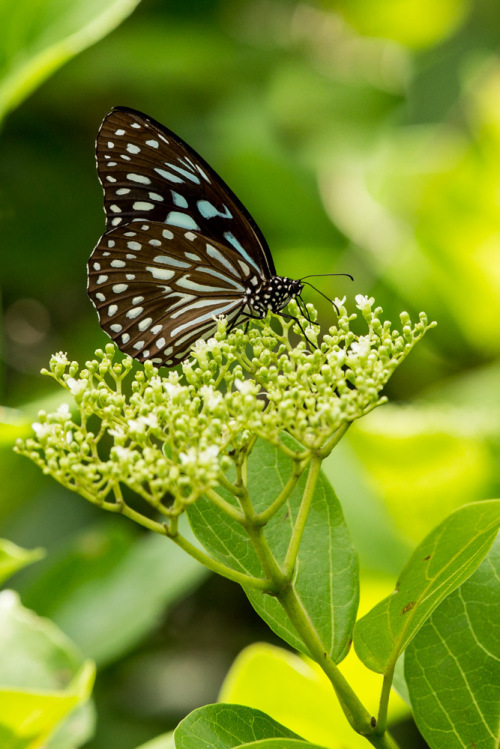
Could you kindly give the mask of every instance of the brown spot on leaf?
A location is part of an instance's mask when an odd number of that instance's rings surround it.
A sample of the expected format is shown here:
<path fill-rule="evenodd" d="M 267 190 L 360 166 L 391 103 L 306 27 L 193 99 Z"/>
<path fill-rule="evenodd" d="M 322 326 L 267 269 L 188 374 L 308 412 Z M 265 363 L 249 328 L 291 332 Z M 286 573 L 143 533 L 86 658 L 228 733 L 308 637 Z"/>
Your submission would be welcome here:
<path fill-rule="evenodd" d="M 415 601 L 410 601 L 410 602 L 406 604 L 402 610 L 402 614 L 404 615 L 405 614 L 409 611 L 413 609 L 415 607 L 416 603 Z"/>

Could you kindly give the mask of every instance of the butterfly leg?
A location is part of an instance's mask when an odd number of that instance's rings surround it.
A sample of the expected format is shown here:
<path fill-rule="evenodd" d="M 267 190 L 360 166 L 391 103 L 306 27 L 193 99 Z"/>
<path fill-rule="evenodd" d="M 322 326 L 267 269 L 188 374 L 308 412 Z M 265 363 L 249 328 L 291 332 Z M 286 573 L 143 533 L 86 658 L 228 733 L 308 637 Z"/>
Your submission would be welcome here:
<path fill-rule="evenodd" d="M 307 320 L 311 325 L 315 325 L 320 328 L 320 323 L 315 322 L 311 319 L 305 303 L 301 296 L 296 296 L 297 304 L 301 313 Z"/>

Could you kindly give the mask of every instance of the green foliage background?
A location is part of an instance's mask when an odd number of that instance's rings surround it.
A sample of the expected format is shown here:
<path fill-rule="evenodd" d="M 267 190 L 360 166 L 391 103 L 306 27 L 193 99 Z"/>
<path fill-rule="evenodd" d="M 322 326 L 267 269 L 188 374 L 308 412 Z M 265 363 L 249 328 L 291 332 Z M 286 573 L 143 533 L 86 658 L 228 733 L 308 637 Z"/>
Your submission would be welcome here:
<path fill-rule="evenodd" d="M 351 272 L 356 279 L 316 279 L 326 295 L 343 297 L 353 309 L 355 293 L 374 295 L 393 320 L 403 307 L 415 316 L 421 308 L 439 323 L 390 382 L 391 405 L 376 411 L 353 428 L 326 466 L 358 546 L 366 585 L 391 585 L 413 546 L 456 506 L 499 495 L 500 377 L 500 186 L 498 164 L 500 152 L 500 7 L 495 0 L 358 0 L 261 0 L 144 1 L 120 27 L 62 67 L 6 118 L 0 138 L 0 210 L 2 318 L 0 464 L 2 479 L 0 534 L 28 547 L 46 546 L 48 557 L 14 578 L 25 604 L 52 618 L 101 667 L 95 693 L 99 723 L 92 749 L 110 746 L 133 747 L 174 725 L 188 710 L 214 699 L 225 671 L 243 645 L 259 637 L 273 639 L 234 586 L 210 579 L 193 592 L 202 579 L 178 557 L 171 559 L 122 520 L 105 518 L 10 451 L 15 437 L 24 436 L 37 409 L 54 397 L 54 386 L 38 374 L 56 349 L 83 361 L 106 340 L 86 294 L 86 261 L 103 228 L 101 189 L 96 178 L 93 142 L 102 117 L 116 103 L 146 111 L 192 144 L 220 173 L 247 206 L 267 237 L 280 274 L 297 277 L 310 273 Z M 25 0 L 22 7 L 32 31 L 37 29 L 36 2 Z M 326 327 L 334 320 L 330 306 L 311 292 Z M 9 27 L 13 36 L 22 25 L 22 13 Z M 180 580 L 174 593 L 164 578 Z M 7 3 L 1 16 L 13 22 Z"/>

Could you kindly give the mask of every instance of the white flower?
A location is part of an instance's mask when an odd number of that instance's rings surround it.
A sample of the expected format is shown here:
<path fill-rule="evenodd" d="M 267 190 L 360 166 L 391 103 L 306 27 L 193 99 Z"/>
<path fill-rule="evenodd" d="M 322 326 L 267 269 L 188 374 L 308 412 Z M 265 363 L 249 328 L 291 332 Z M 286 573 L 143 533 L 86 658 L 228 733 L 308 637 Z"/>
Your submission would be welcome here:
<path fill-rule="evenodd" d="M 237 390 L 244 395 L 254 392 L 255 388 L 255 382 L 251 380 L 242 380 L 235 378 L 234 385 Z"/>
<path fill-rule="evenodd" d="M 362 358 L 368 354 L 370 350 L 370 336 L 360 336 L 358 340 L 352 342 L 349 348 L 349 353 L 353 354 L 354 356 Z"/>
<path fill-rule="evenodd" d="M 68 404 L 64 402 L 57 409 L 57 414 L 65 419 L 69 419 L 71 416 L 70 409 Z"/>
<path fill-rule="evenodd" d="M 127 462 L 132 456 L 134 452 L 130 449 L 122 446 L 116 445 L 112 448 L 112 451 L 121 462 Z"/>
<path fill-rule="evenodd" d="M 334 305 L 338 308 L 343 307 L 346 301 L 346 296 L 345 296 L 341 299 L 340 300 L 337 296 L 334 300 Z"/>
<path fill-rule="evenodd" d="M 68 365 L 69 361 L 67 357 L 67 353 L 61 351 L 56 353 L 52 355 L 52 361 L 53 361 L 57 364 L 64 365 Z"/>
<path fill-rule="evenodd" d="M 41 440 L 50 433 L 50 429 L 49 429 L 47 424 L 42 424 L 38 422 L 34 422 L 31 426 L 36 435 L 39 440 Z"/>
<path fill-rule="evenodd" d="M 181 463 L 185 466 L 191 465 L 208 466 L 212 465 L 216 460 L 219 453 L 219 448 L 215 445 L 211 445 L 204 450 L 199 452 L 193 447 L 189 448 L 186 452 L 181 452 L 179 456 Z"/>
<path fill-rule="evenodd" d="M 367 308 L 371 308 L 375 301 L 374 297 L 368 297 L 365 295 L 358 294 L 355 298 L 356 303 L 356 307 L 362 311 Z"/>
<path fill-rule="evenodd" d="M 173 399 L 182 392 L 182 386 L 172 382 L 166 381 L 163 386 L 166 393 Z"/>
<path fill-rule="evenodd" d="M 221 393 L 213 389 L 213 387 L 207 386 L 202 386 L 200 389 L 200 393 L 204 400 L 205 404 L 210 411 L 214 410 L 220 403 L 223 397 Z"/>
<path fill-rule="evenodd" d="M 68 377 L 65 382 L 68 388 L 72 394 L 75 398 L 84 392 L 87 386 L 87 380 L 77 380 L 72 377 Z"/>
<path fill-rule="evenodd" d="M 147 428 L 158 428 L 158 422 L 156 414 L 151 413 L 146 416 L 139 416 L 135 419 L 131 419 L 128 421 L 128 425 L 131 430 L 136 432 L 141 433 L 145 432 Z"/>

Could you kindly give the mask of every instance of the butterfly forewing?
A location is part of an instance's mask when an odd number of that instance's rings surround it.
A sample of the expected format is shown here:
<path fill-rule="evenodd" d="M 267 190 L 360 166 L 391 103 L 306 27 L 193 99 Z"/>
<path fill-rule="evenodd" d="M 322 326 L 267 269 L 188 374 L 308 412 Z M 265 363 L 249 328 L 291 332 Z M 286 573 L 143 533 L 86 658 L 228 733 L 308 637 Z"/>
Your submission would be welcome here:
<path fill-rule="evenodd" d="M 275 275 L 274 264 L 266 241 L 248 212 L 226 184 L 200 156 L 177 136 L 145 114 L 126 108 L 119 107 L 111 111 L 104 120 L 97 139 L 97 162 L 99 177 L 104 190 L 105 210 L 108 230 L 142 219 L 164 223 L 166 227 L 196 232 L 211 240 L 232 248 L 257 272 L 267 279 Z"/>
<path fill-rule="evenodd" d="M 98 312 L 101 326 L 124 352 L 141 361 L 151 359 L 154 363 L 172 366 L 184 359 L 191 345 L 198 339 L 209 337 L 216 329 L 215 316 L 226 315 L 229 323 L 246 311 L 246 290 L 260 282 L 252 266 L 242 259 L 240 253 L 198 233 L 157 222 L 135 221 L 103 234 L 89 261 L 89 294 Z"/>

